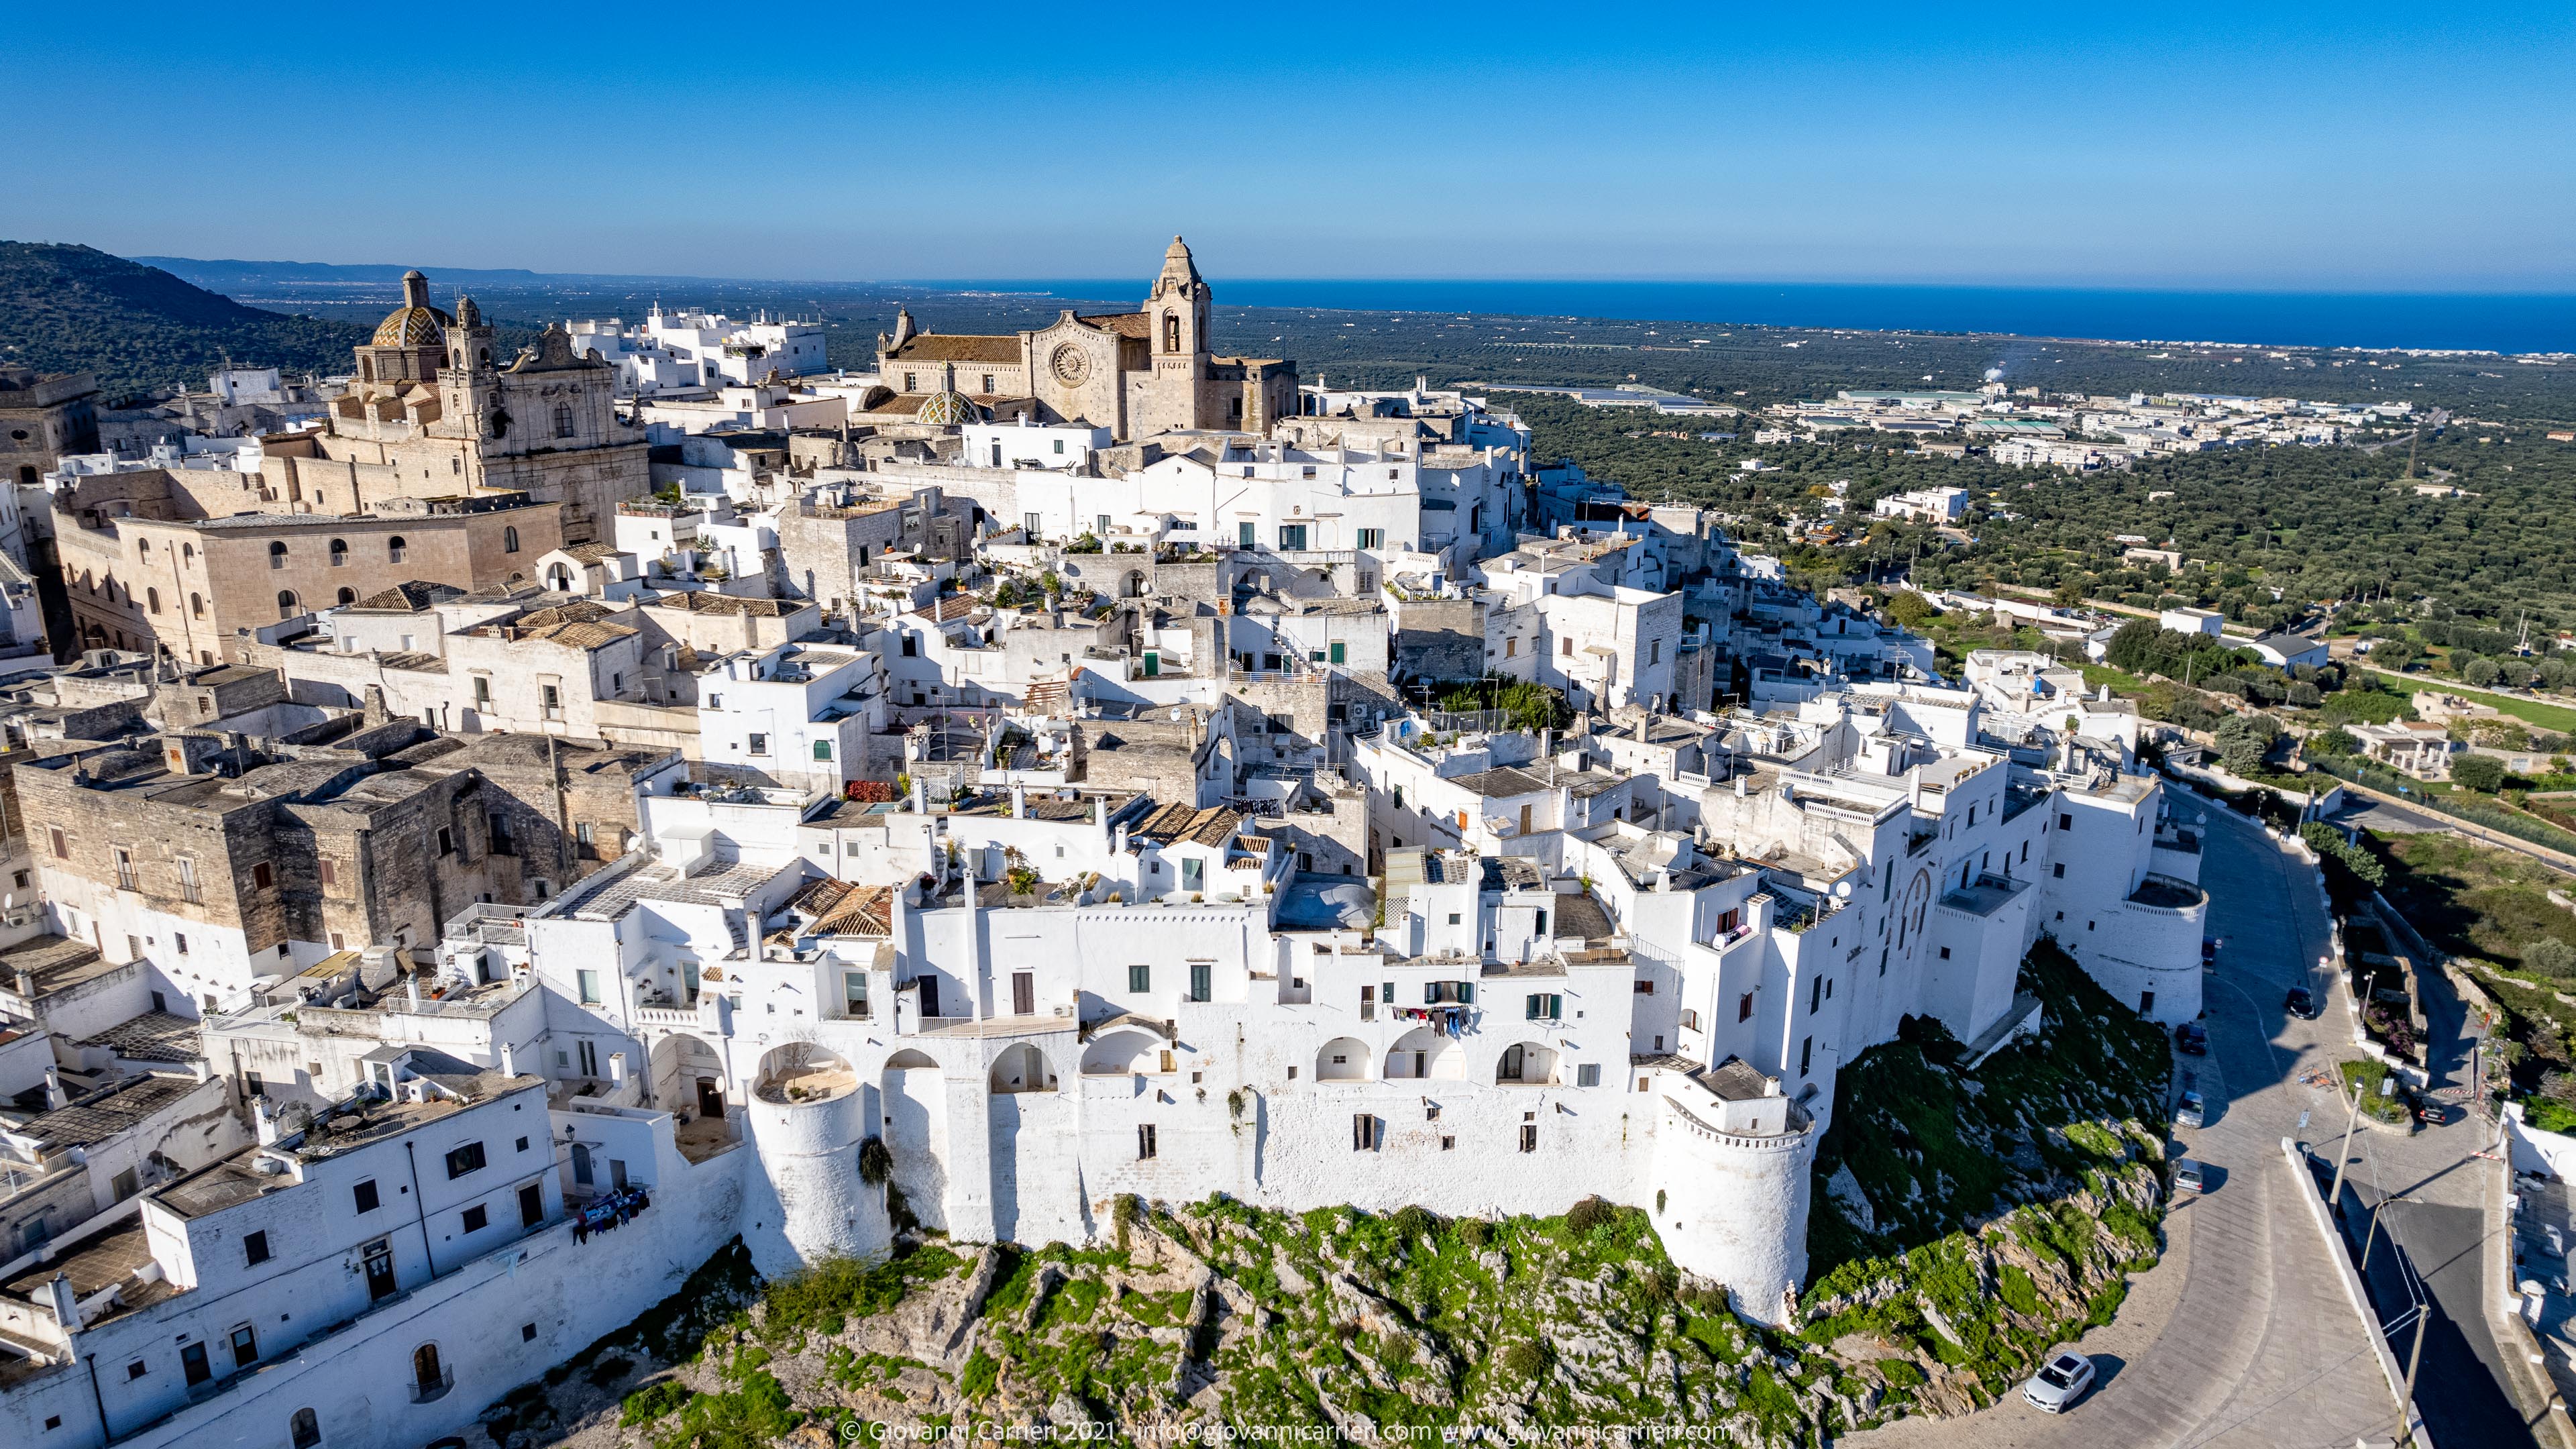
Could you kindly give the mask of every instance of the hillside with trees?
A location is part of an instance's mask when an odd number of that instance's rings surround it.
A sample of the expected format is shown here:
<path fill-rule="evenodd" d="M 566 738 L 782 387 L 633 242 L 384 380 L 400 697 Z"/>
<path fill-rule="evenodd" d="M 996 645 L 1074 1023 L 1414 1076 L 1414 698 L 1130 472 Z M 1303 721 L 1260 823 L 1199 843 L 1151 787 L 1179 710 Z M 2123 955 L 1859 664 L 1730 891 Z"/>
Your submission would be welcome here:
<path fill-rule="evenodd" d="M 1532 424 L 1535 458 L 1568 457 L 1641 498 L 1700 504 L 1727 514 L 1741 535 L 1778 548 L 1789 520 L 1823 521 L 1832 484 L 1845 483 L 1846 540 L 1830 550 L 1788 546 L 1789 567 L 1837 583 L 1911 575 L 1921 587 L 1980 588 L 1989 582 L 2150 607 L 2184 604 L 2217 609 L 2250 628 L 2274 627 L 2321 603 L 2368 606 L 2338 620 L 2468 620 L 2506 634 L 2576 625 L 2576 448 L 2529 427 L 2447 427 L 2427 432 L 2418 447 L 2413 481 L 2404 446 L 2243 448 L 2142 460 L 2131 471 L 2087 476 L 1909 454 L 1905 442 L 1866 432 L 1812 445 L 1700 440 L 1697 431 L 1738 432 L 1739 425 L 1584 407 L 1556 397 L 1508 393 L 1496 399 Z M 1870 518 L 1870 504 L 1893 493 L 1942 486 L 1968 488 L 1974 503 L 1962 539 L 1919 524 Z M 2119 535 L 2142 536 L 2185 555 L 2182 571 L 2125 562 Z M 2462 489 L 2461 497 L 2420 497 L 2412 483 L 2440 481 Z"/>
<path fill-rule="evenodd" d="M 365 327 L 255 309 L 187 283 L 164 271 L 78 245 L 0 241 L 0 360 L 46 372 L 92 371 L 109 397 L 164 385 L 206 386 L 206 376 L 227 363 L 276 366 L 290 373 L 347 371 L 351 348 L 367 336 Z"/>

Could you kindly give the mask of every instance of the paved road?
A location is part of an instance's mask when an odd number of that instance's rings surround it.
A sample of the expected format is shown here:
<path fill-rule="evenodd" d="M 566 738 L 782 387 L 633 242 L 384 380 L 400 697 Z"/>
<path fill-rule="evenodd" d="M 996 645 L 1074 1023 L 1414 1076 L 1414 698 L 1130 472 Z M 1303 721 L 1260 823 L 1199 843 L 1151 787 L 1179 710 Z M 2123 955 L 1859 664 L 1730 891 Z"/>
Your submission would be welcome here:
<path fill-rule="evenodd" d="M 1906 1421 L 1844 1442 L 1869 1449 L 1964 1445 L 2017 1449 L 2027 1446 L 2160 1446 L 2164 1449 L 2324 1449 L 2396 1430 L 2396 1402 L 2279 1147 L 2280 1138 L 2324 1135 L 2299 1123 L 2304 1111 L 2321 1121 L 2335 1110 L 2332 1089 L 2297 1085 L 2299 1071 L 2331 1061 L 2342 1022 L 2289 1020 L 2281 1007 L 2288 985 L 2303 982 L 2323 996 L 2326 979 L 2314 966 L 2328 948 L 2328 924 L 2304 866 L 2283 854 L 2252 824 L 2212 806 L 2201 879 L 2213 892 L 2212 932 L 2226 940 L 2218 973 L 2207 979 L 2212 1052 L 2181 1060 L 2211 1103 L 2207 1127 L 2180 1134 L 2182 1151 L 2213 1166 L 2212 1191 L 2178 1204 L 2168 1219 L 2169 1252 L 2157 1268 L 2137 1279 L 2118 1320 L 2079 1341 L 2104 1364 L 2103 1385 L 2064 1417 L 2043 1415 L 2013 1396 L 1979 1414 L 1949 1421 Z"/>
<path fill-rule="evenodd" d="M 2433 1310 L 2418 1375 L 2418 1400 L 2435 1444 L 2519 1449 L 2537 1444 L 2532 1425 L 2537 1414 L 2518 1408 L 2507 1386 L 2515 1381 L 2494 1335 L 2485 1295 L 2486 1195 L 2498 1165 L 2475 1154 L 2495 1141 L 2493 1123 L 2455 1104 L 2448 1121 L 2407 1136 L 2378 1132 L 2357 1135 L 2346 1179 L 2346 1232 L 2356 1239 L 2370 1236 L 2369 1212 L 2385 1200 L 2368 1274 L 2373 1298 L 2391 1318 L 2412 1298 L 2388 1242 L 2400 1243 L 2429 1294 Z M 2435 1088 L 2465 1088 L 2472 1082 L 2472 1050 L 2481 1034 L 2453 985 L 2436 969 L 2425 968 L 2415 975 L 2427 1022 L 2425 1042 L 2427 1076 Z M 2400 1334 L 2394 1345 L 2402 1355 L 2411 1351 L 2411 1330 Z"/>

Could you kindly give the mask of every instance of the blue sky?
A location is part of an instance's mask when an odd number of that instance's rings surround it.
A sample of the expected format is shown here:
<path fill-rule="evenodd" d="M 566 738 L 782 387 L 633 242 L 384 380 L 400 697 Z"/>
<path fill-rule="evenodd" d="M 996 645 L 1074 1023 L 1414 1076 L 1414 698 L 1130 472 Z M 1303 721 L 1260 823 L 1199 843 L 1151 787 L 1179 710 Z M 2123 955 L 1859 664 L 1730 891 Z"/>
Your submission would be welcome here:
<path fill-rule="evenodd" d="M 1923 281 L 2298 289 L 2576 291 L 2576 7 L 2156 5 L 1512 6 L 879 6 L 352 6 L 35 8 L 15 18 L 0 68 L 13 120 L 0 237 L 85 242 L 123 253 L 613 272 L 845 279 L 1142 276 L 1172 232 L 1187 233 L 1211 274 L 1256 277 L 1548 277 Z"/>

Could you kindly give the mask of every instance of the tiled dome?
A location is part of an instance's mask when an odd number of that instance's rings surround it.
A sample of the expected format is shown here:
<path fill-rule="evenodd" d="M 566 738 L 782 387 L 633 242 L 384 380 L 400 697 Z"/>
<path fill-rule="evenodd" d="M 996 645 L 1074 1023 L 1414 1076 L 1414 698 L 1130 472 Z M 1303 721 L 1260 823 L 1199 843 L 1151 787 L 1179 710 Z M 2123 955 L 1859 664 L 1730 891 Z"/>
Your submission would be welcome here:
<path fill-rule="evenodd" d="M 979 421 L 980 415 L 976 405 L 964 395 L 952 389 L 945 389 L 930 396 L 917 411 L 916 418 L 921 423 L 942 426 L 956 426 Z"/>
<path fill-rule="evenodd" d="M 371 342 L 377 346 L 406 346 L 435 345 L 444 342 L 444 329 L 454 321 L 446 312 L 427 306 L 403 306 L 389 313 L 377 327 Z"/>

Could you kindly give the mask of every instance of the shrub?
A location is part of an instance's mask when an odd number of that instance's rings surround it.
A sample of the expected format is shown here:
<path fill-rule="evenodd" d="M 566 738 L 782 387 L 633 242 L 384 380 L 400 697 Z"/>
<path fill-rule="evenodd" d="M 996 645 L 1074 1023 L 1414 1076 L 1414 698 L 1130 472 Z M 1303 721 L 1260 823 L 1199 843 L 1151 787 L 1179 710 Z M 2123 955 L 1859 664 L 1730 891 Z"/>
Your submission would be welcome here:
<path fill-rule="evenodd" d="M 890 1150 L 880 1137 L 870 1137 L 863 1140 L 857 1159 L 858 1173 L 864 1183 L 871 1186 L 883 1185 L 890 1174 L 893 1163 Z"/>
<path fill-rule="evenodd" d="M 2520 963 L 2523 969 L 2533 974 L 2550 977 L 2576 976 L 2576 946 L 2555 937 L 2543 937 L 2524 948 Z"/>
<path fill-rule="evenodd" d="M 2464 788 L 2485 793 L 2492 793 L 2502 788 L 2506 772 L 2502 761 L 2492 756 L 2465 753 L 2454 760 L 2450 771 L 2452 782 Z"/>
<path fill-rule="evenodd" d="M 1438 1216 L 1418 1205 L 1409 1205 L 1398 1210 L 1390 1220 L 1391 1227 L 1402 1242 L 1409 1244 L 1436 1231 L 1439 1224 Z"/>
<path fill-rule="evenodd" d="M 1608 1224 L 1613 1220 L 1614 1213 L 1609 1204 L 1598 1196 L 1588 1196 L 1571 1207 L 1565 1216 L 1565 1224 L 1571 1232 L 1581 1235 Z"/>
<path fill-rule="evenodd" d="M 619 1421 L 622 1427 L 652 1422 L 667 1415 L 687 1404 L 695 1395 L 695 1391 L 673 1380 L 666 1379 L 645 1386 L 626 1396 L 621 1405 Z"/>
<path fill-rule="evenodd" d="M 1546 1353 L 1541 1345 L 1522 1339 L 1507 1345 L 1500 1357 L 1500 1364 L 1504 1371 L 1515 1379 L 1525 1380 L 1534 1378 L 1546 1367 Z"/>
<path fill-rule="evenodd" d="M 1460 1242 L 1472 1250 L 1481 1250 L 1490 1243 L 1492 1228 L 1484 1219 L 1468 1217 L 1457 1220 L 1454 1225 L 1455 1232 Z"/>

